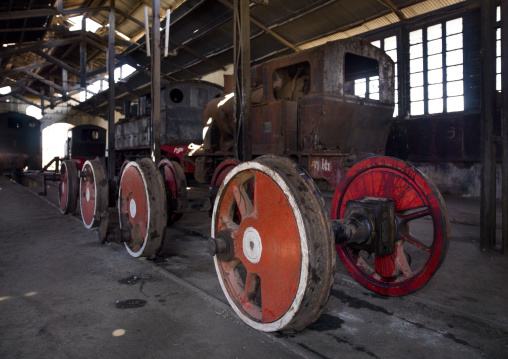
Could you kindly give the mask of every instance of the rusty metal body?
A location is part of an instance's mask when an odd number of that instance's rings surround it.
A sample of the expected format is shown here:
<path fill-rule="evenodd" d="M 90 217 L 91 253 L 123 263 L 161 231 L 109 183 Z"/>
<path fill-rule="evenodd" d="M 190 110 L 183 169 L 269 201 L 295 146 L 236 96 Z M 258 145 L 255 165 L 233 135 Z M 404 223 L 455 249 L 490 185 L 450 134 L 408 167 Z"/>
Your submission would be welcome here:
<path fill-rule="evenodd" d="M 335 189 L 342 177 L 352 165 L 371 154 L 384 154 L 394 107 L 394 66 L 392 60 L 381 50 L 365 41 L 356 38 L 326 43 L 325 45 L 266 62 L 252 69 L 252 135 L 251 139 L 253 155 L 273 154 L 286 156 L 298 162 L 316 179 L 323 179 L 326 189 Z M 233 101 L 227 85 L 223 96 L 210 102 L 203 112 L 204 140 L 203 147 L 193 155 L 197 167 L 216 166 L 220 160 L 233 155 Z M 355 96 L 355 80 L 375 77 L 379 75 L 379 100 Z M 210 174 L 214 172 L 204 168 L 196 171 Z M 207 175 L 196 179 L 201 182 L 208 182 Z"/>
<path fill-rule="evenodd" d="M 201 118 L 204 105 L 222 93 L 222 87 L 203 81 L 186 81 L 172 84 L 161 91 L 161 129 L 160 142 L 163 156 L 178 161 L 186 172 L 193 172 L 193 164 L 183 160 L 183 155 L 187 152 L 189 143 L 201 143 L 203 127 L 201 123 Z M 142 97 L 135 101 L 125 103 L 125 117 L 115 125 L 116 166 L 118 170 L 126 159 L 133 160 L 144 157 L 148 157 L 150 153 L 150 97 Z"/>

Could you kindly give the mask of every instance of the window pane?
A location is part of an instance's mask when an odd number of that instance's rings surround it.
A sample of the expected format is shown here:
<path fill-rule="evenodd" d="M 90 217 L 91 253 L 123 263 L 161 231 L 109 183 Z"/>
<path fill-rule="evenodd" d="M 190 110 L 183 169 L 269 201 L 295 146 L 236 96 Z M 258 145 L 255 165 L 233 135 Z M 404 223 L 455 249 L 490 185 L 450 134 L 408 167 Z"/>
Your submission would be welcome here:
<path fill-rule="evenodd" d="M 379 100 L 379 93 L 370 93 L 369 98 L 375 100 Z"/>
<path fill-rule="evenodd" d="M 423 44 L 416 44 L 418 45 L 414 45 L 410 46 L 410 59 L 412 59 L 419 58 L 423 56 Z"/>
<path fill-rule="evenodd" d="M 446 38 L 446 45 L 447 51 L 449 51 L 459 49 L 463 47 L 463 43 L 462 34 L 458 34 L 456 35 L 450 36 Z"/>
<path fill-rule="evenodd" d="M 429 100 L 428 106 L 428 110 L 429 114 L 442 113 L 443 111 L 443 100 L 444 99 L 441 98 L 437 99 Z"/>
<path fill-rule="evenodd" d="M 457 18 L 459 19 L 452 20 L 447 22 L 446 25 L 446 35 L 448 36 L 454 34 L 461 33 L 462 31 L 462 18 Z"/>
<path fill-rule="evenodd" d="M 443 81 L 443 75 L 442 68 L 439 68 L 439 69 L 428 71 L 428 83 L 431 84 L 442 83 Z"/>
<path fill-rule="evenodd" d="M 410 91 L 410 98 L 412 102 L 415 101 L 420 101 L 424 99 L 424 88 L 422 87 L 418 87 L 414 88 L 411 88 Z"/>
<path fill-rule="evenodd" d="M 442 37 L 442 29 L 441 24 L 436 24 L 438 25 L 431 26 L 427 28 L 427 40 L 429 41 L 437 39 Z"/>
<path fill-rule="evenodd" d="M 362 80 L 355 80 L 355 95 L 361 97 L 365 97 L 366 89 L 366 83 L 365 79 L 360 79 Z"/>
<path fill-rule="evenodd" d="M 423 101 L 418 101 L 420 102 L 412 102 L 410 106 L 411 115 L 415 116 L 418 115 L 423 115 L 424 113 L 424 105 Z"/>
<path fill-rule="evenodd" d="M 451 66 L 461 64 L 463 63 L 462 58 L 462 48 L 461 50 L 457 50 L 448 52 L 446 54 L 446 60 L 447 66 Z"/>
<path fill-rule="evenodd" d="M 432 55 L 437 54 L 442 52 L 442 39 L 438 39 L 433 41 L 428 42 L 427 47 L 427 51 L 428 55 Z"/>
<path fill-rule="evenodd" d="M 379 92 L 379 77 L 377 76 L 375 77 L 371 77 L 369 80 L 369 92 L 370 94 Z"/>
<path fill-rule="evenodd" d="M 423 71 L 423 58 L 419 58 L 419 59 L 410 60 L 410 73 L 420 72 Z"/>
<path fill-rule="evenodd" d="M 443 96 L 443 84 L 440 83 L 440 84 L 429 85 L 428 88 L 428 95 L 429 99 L 433 99 L 442 98 Z"/>
<path fill-rule="evenodd" d="M 501 39 L 501 30 L 499 27 L 496 31 L 496 39 L 499 40 Z"/>
<path fill-rule="evenodd" d="M 449 97 L 447 100 L 447 111 L 450 112 L 463 111 L 464 109 L 464 101 L 463 96 L 458 96 L 456 97 Z"/>
<path fill-rule="evenodd" d="M 501 7 L 499 6 L 497 6 L 496 11 L 496 21 L 498 21 L 498 23 L 501 19 Z"/>
<path fill-rule="evenodd" d="M 455 82 L 451 82 L 447 83 L 447 96 L 454 96 L 463 95 L 463 81 L 453 81 Z"/>
<path fill-rule="evenodd" d="M 496 89 L 497 91 L 501 91 L 502 90 L 501 79 L 502 81 L 501 74 L 497 74 L 496 77 Z"/>
<path fill-rule="evenodd" d="M 410 87 L 416 87 L 423 86 L 423 72 L 418 72 L 420 73 L 415 73 L 410 75 Z"/>
<path fill-rule="evenodd" d="M 449 67 L 446 69 L 447 73 L 447 81 L 452 81 L 459 80 L 463 78 L 463 65 L 459 65 L 457 66 Z"/>
<path fill-rule="evenodd" d="M 422 41 L 422 30 L 420 29 L 415 31 L 410 32 L 409 37 L 410 42 L 411 46 L 413 44 L 421 43 Z"/>
<path fill-rule="evenodd" d="M 379 48 L 381 48 L 381 42 L 382 41 L 379 40 L 371 42 L 371 44 Z"/>
<path fill-rule="evenodd" d="M 428 56 L 428 70 L 434 70 L 432 69 L 442 68 L 442 54 L 438 54 L 436 55 Z"/>
<path fill-rule="evenodd" d="M 385 51 L 392 50 L 397 48 L 397 40 L 396 36 L 391 36 L 393 37 L 386 38 L 384 41 L 384 49 Z"/>
<path fill-rule="evenodd" d="M 501 56 L 501 41 L 499 40 L 497 41 L 496 42 L 496 56 L 499 57 Z"/>
<path fill-rule="evenodd" d="M 386 51 L 386 54 L 391 57 L 392 60 L 396 63 L 397 63 L 397 50 L 389 50 L 391 51 Z"/>

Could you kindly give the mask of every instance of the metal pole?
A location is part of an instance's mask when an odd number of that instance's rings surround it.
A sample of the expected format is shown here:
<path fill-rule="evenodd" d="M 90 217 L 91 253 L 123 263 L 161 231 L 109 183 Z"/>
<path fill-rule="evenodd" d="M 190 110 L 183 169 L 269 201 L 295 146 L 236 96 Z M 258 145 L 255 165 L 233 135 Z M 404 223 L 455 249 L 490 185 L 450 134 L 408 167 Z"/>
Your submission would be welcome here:
<path fill-rule="evenodd" d="M 82 26 L 80 44 L 80 87 L 82 88 L 86 88 L 86 68 L 87 54 L 86 33 L 86 18 L 87 17 L 83 16 L 82 21 Z M 85 99 L 86 97 L 86 91 L 85 93 Z"/>
<path fill-rule="evenodd" d="M 108 46 L 107 67 L 109 90 L 108 122 L 108 175 L 109 179 L 113 179 L 116 173 L 115 168 L 116 163 L 115 152 L 115 124 L 114 120 L 115 106 L 115 84 L 114 80 L 115 58 L 115 0 L 110 0 L 111 8 L 110 6 L 109 21 Z"/>
<path fill-rule="evenodd" d="M 235 125 L 234 142 L 234 156 L 243 161 L 248 161 L 252 159 L 251 127 L 251 120 L 250 116 L 251 106 L 251 88 L 250 65 L 250 29 L 249 0 L 234 0 L 234 110 L 235 116 L 234 121 Z"/>
<path fill-rule="evenodd" d="M 482 100 L 482 164 L 481 187 L 480 231 L 480 248 L 484 250 L 492 248 L 493 240 L 495 244 L 496 215 L 495 188 L 495 172 L 496 168 L 493 139 L 493 119 L 495 115 L 496 98 L 495 93 L 495 63 L 496 59 L 495 46 L 495 33 L 494 29 L 495 13 L 495 5 L 493 1 L 489 0 L 482 0 Z"/>
<path fill-rule="evenodd" d="M 166 15 L 166 19 L 165 38 L 165 46 L 164 57 L 166 57 L 168 56 L 169 42 L 169 36 L 170 18 L 170 9 L 168 9 Z"/>
<path fill-rule="evenodd" d="M 161 121 L 161 81 L 160 77 L 161 71 L 160 63 L 161 59 L 160 34 L 160 0 L 152 0 L 152 39 L 153 43 L 152 50 L 152 67 L 151 72 L 152 76 L 151 89 L 151 120 L 152 118 L 151 155 L 152 159 L 157 165 L 160 161 L 161 152 L 160 143 Z"/>
<path fill-rule="evenodd" d="M 144 9 L 145 25 L 145 29 L 146 47 L 146 52 L 148 57 L 150 57 L 151 56 L 150 51 L 150 39 L 149 30 L 148 11 L 148 7 L 145 7 Z"/>
<path fill-rule="evenodd" d="M 502 61 L 501 68 L 505 70 L 505 74 L 502 78 L 502 144 L 502 216 L 505 220 L 502 221 L 502 252 L 507 255 L 508 251 L 508 171 L 508 71 L 505 69 L 508 69 L 508 2 L 503 1 L 501 7 L 502 12 L 501 17 L 502 21 L 501 36 L 502 41 L 501 46 Z"/>

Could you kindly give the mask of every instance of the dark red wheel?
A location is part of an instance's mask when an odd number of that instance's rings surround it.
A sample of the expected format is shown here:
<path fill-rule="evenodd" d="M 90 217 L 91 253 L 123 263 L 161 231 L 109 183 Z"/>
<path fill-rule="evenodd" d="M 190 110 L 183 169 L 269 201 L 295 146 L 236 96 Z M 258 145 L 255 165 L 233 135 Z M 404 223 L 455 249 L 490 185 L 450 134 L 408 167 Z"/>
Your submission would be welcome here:
<path fill-rule="evenodd" d="M 158 168 L 162 176 L 167 196 L 166 195 L 167 205 L 167 225 L 170 226 L 182 217 L 182 213 L 174 213 L 176 212 L 179 200 L 185 200 L 187 197 L 187 184 L 184 171 L 180 164 L 174 161 L 170 161 L 167 159 L 163 159 L 158 163 Z"/>
<path fill-rule="evenodd" d="M 62 162 L 60 174 L 60 180 L 58 196 L 59 196 L 59 208 L 62 214 L 74 213 L 77 204 L 78 194 L 78 174 L 77 167 L 74 161 L 70 160 L 67 160 Z"/>
<path fill-rule="evenodd" d="M 127 164 L 122 174 L 120 182 L 118 206 L 119 214 L 120 228 L 129 230 L 130 236 L 130 241 L 124 244 L 127 250 L 132 257 L 152 257 L 156 255 L 163 242 L 165 229 L 167 220 L 166 215 L 166 199 L 164 185 L 162 178 L 155 165 L 150 159 L 145 158 L 137 161 L 132 161 Z"/>
<path fill-rule="evenodd" d="M 211 182 L 211 186 L 220 186 L 223 182 L 228 173 L 235 167 L 241 163 L 238 159 L 234 158 L 230 158 L 221 162 L 214 172 Z"/>
<path fill-rule="evenodd" d="M 450 226 L 445 203 L 437 187 L 418 170 L 408 163 L 390 157 L 375 157 L 361 161 L 350 169 L 337 188 L 333 199 L 331 215 L 332 220 L 343 218 L 347 201 L 367 197 L 389 198 L 395 205 L 395 251 L 391 254 L 379 256 L 346 244 L 336 246 L 337 252 L 342 262 L 353 277 L 364 286 L 382 295 L 397 296 L 411 293 L 422 287 L 435 273 L 446 256 L 450 239 Z"/>
<path fill-rule="evenodd" d="M 297 165 L 285 158 L 265 156 L 237 166 L 227 175 L 217 195 L 212 218 L 212 236 L 226 238 L 232 249 L 229 256 L 219 254 L 214 256 L 215 266 L 221 286 L 229 303 L 244 322 L 256 329 L 264 331 L 301 330 L 320 316 L 329 297 L 334 275 L 335 261 L 331 224 L 324 209 L 324 202 L 311 178 Z M 235 213 L 237 209 L 242 214 L 238 217 Z"/>
<path fill-rule="evenodd" d="M 119 174 L 118 174 L 121 179 L 121 177 L 125 168 L 130 161 L 128 160 L 124 160 L 119 171 Z"/>
<path fill-rule="evenodd" d="M 80 179 L 80 206 L 82 219 L 85 227 L 89 229 L 98 226 L 100 222 L 100 214 L 108 209 L 109 197 L 109 188 L 105 170 L 100 161 L 96 159 L 97 160 L 87 160 L 82 167 L 82 175 Z"/>

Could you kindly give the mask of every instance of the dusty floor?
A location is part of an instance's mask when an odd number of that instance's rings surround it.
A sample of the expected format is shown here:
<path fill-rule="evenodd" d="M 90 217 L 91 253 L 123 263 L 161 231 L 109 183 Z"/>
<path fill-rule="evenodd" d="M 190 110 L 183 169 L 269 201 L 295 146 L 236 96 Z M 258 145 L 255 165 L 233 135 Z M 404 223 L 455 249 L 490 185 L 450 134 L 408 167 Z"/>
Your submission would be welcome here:
<path fill-rule="evenodd" d="M 372 293 L 354 281 L 338 260 L 332 293 L 325 312 L 317 322 L 301 332 L 289 335 L 257 332 L 244 324 L 229 307 L 218 282 L 211 257 L 206 253 L 205 237 L 211 229 L 207 213 L 185 215 L 175 226 L 168 228 L 164 245 L 158 258 L 153 261 L 134 259 L 118 244 L 99 245 L 96 231 L 84 229 L 80 217 L 61 215 L 51 202 L 55 202 L 54 186 L 48 192 L 48 197 L 40 197 L 23 187 L 0 176 L 0 239 L 4 246 L 0 263 L 0 358 L 50 357 L 55 358 L 88 358 L 94 356 L 109 358 L 191 358 L 203 355 L 212 358 L 283 358 L 288 357 L 339 358 L 508 358 L 508 256 L 479 250 L 478 200 L 447 198 L 452 225 L 452 239 L 446 260 L 431 281 L 417 293 L 405 297 L 389 298 Z M 423 220 L 420 230 L 425 231 L 427 224 Z"/>

